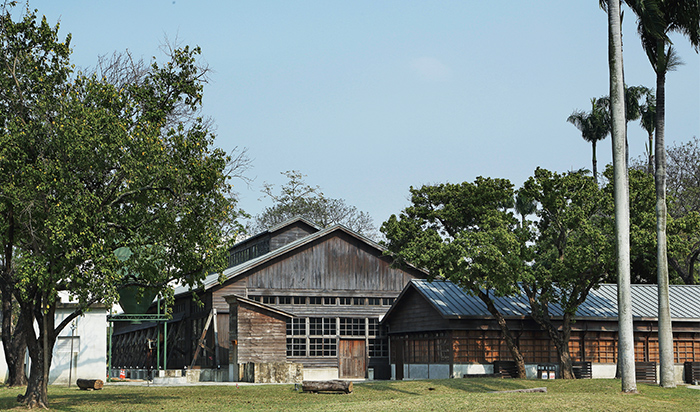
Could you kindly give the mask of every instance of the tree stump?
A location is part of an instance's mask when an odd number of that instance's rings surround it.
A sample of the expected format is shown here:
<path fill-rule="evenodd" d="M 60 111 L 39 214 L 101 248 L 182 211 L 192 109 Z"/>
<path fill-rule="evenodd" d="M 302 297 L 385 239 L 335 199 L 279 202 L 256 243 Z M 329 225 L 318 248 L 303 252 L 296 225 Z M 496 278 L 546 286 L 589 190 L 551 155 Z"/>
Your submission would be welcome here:
<path fill-rule="evenodd" d="M 335 380 L 331 380 L 327 381 L 302 381 L 302 388 L 303 392 L 317 393 L 320 392 L 351 393 L 353 390 L 353 384 L 351 381 Z"/>
<path fill-rule="evenodd" d="M 76 383 L 78 387 L 82 390 L 98 390 L 103 388 L 104 384 L 103 380 L 95 379 L 90 380 L 86 379 L 77 379 Z"/>

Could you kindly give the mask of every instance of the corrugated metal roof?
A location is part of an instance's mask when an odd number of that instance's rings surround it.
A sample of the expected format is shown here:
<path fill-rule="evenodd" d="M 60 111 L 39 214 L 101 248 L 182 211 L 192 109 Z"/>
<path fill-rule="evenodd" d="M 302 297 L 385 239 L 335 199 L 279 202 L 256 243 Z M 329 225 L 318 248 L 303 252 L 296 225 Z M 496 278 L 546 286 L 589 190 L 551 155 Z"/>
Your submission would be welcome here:
<path fill-rule="evenodd" d="M 412 280 L 411 285 L 418 291 L 446 318 L 473 317 L 491 316 L 485 304 L 476 296 L 471 295 L 450 281 L 442 281 Z M 617 318 L 617 285 L 611 284 L 605 284 L 596 289 L 591 291 L 587 299 L 577 310 L 577 318 Z M 700 319 L 700 285 L 670 285 L 671 315 L 673 319 Z M 637 318 L 657 318 L 657 285 L 631 285 L 633 316 Z M 518 296 L 501 298 L 494 296 L 494 304 L 505 317 L 520 317 L 529 316 L 530 311 L 529 303 L 524 293 Z M 551 316 L 562 316 L 563 312 L 558 304 L 551 304 L 550 309 Z"/>

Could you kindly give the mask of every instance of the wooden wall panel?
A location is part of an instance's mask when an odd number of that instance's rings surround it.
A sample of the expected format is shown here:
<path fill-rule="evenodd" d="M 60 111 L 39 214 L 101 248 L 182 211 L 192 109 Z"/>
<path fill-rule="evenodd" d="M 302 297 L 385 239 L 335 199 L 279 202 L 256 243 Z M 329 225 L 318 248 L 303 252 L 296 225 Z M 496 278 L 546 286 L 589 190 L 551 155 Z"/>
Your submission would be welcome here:
<path fill-rule="evenodd" d="M 286 320 L 283 316 L 267 313 L 251 306 L 239 303 L 237 307 L 237 333 L 231 336 L 237 336 L 237 347 L 238 363 L 255 362 L 261 363 L 286 361 Z"/>

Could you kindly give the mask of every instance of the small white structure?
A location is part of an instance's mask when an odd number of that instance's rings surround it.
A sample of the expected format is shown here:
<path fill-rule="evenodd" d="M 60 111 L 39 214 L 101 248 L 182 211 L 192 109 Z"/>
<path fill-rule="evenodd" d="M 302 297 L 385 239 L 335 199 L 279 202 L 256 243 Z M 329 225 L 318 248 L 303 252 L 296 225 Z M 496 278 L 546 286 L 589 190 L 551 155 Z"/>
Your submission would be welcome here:
<path fill-rule="evenodd" d="M 107 307 L 103 305 L 93 305 L 87 313 L 74 319 L 58 336 L 53 351 L 53 357 L 49 374 L 49 384 L 59 384 L 68 385 L 70 378 L 70 384 L 75 385 L 77 379 L 97 379 L 106 380 L 107 358 Z M 76 309 L 76 305 L 72 303 L 62 303 L 57 306 L 55 318 L 58 324 Z M 0 358 L 0 381 L 4 382 L 7 378 L 7 366 L 3 352 Z"/>

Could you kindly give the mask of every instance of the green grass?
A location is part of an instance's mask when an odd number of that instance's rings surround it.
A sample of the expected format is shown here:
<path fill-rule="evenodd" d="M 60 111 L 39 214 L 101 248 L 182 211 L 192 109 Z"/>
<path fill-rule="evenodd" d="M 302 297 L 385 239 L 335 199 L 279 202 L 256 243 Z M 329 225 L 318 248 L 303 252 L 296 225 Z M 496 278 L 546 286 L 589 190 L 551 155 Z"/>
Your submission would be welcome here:
<path fill-rule="evenodd" d="M 505 380 L 488 378 L 412 381 L 379 381 L 354 384 L 354 392 L 350 394 L 309 394 L 294 391 L 293 385 L 227 386 L 152 387 L 134 386 L 105 386 L 103 390 L 89 392 L 71 388 L 54 386 L 49 388 L 50 409 L 57 411 L 175 411 L 180 412 L 201 411 L 373 411 L 460 411 L 464 410 L 513 411 L 664 411 L 700 411 L 700 391 L 682 386 L 671 390 L 661 388 L 655 385 L 638 384 L 639 394 L 627 395 L 620 393 L 620 380 L 585 380 L 571 381 Z M 16 404 L 16 396 L 24 390 L 14 388 L 0 390 L 0 410 L 24 409 Z M 489 392 L 547 386 L 548 393 L 493 393 Z"/>

